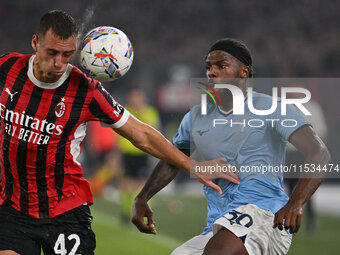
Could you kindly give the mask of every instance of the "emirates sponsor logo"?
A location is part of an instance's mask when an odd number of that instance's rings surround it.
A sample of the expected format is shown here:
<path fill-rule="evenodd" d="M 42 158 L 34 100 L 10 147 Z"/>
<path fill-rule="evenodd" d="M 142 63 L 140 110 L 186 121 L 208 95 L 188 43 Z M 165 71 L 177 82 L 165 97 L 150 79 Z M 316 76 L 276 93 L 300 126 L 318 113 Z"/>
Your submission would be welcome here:
<path fill-rule="evenodd" d="M 0 103 L 0 116 L 5 122 L 4 131 L 9 135 L 17 138 L 23 141 L 32 143 L 37 144 L 47 144 L 49 140 L 51 135 L 61 135 L 62 131 L 64 127 L 62 125 L 58 125 L 49 122 L 45 119 L 41 119 L 30 116 L 23 111 L 21 113 L 11 110 L 7 109 L 6 106 Z M 64 109 L 65 112 L 65 106 Z"/>

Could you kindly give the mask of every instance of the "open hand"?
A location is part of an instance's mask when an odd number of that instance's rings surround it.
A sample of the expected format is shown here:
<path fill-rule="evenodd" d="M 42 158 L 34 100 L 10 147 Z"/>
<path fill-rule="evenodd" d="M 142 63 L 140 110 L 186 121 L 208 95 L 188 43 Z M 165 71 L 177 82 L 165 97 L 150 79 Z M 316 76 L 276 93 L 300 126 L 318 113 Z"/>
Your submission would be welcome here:
<path fill-rule="evenodd" d="M 220 194 L 222 194 L 221 188 L 216 184 L 211 181 L 214 179 L 219 178 L 227 180 L 236 184 L 240 183 L 239 179 L 237 175 L 238 170 L 233 165 L 227 164 L 227 160 L 222 157 L 216 159 L 208 161 L 200 162 L 193 161 L 191 165 L 191 173 L 197 178 L 199 182 L 214 189 Z"/>

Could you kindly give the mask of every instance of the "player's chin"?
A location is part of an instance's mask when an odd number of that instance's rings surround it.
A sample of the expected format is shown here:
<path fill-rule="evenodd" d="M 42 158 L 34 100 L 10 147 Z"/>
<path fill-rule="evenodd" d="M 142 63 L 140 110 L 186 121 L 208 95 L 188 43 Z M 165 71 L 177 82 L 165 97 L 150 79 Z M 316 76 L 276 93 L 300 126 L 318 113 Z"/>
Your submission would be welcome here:
<path fill-rule="evenodd" d="M 47 75 L 48 79 L 49 80 L 54 81 L 52 80 L 57 80 L 63 75 L 64 71 L 52 71 L 47 73 L 49 74 Z"/>
<path fill-rule="evenodd" d="M 59 80 L 59 78 L 63 75 L 61 74 L 62 75 L 57 75 L 53 72 L 54 73 L 47 73 L 47 75 L 45 75 L 45 79 L 44 82 L 51 83 L 53 83 Z"/>
<path fill-rule="evenodd" d="M 217 77 L 215 78 L 208 79 L 210 80 L 208 81 L 214 84 L 234 84 L 236 79 L 235 78 L 223 77 Z"/>

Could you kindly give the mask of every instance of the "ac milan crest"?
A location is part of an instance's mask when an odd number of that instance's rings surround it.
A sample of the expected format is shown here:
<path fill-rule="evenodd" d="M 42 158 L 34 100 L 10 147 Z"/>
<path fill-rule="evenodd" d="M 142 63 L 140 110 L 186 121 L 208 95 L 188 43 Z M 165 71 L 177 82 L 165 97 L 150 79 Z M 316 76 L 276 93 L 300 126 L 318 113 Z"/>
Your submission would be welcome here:
<path fill-rule="evenodd" d="M 66 106 L 64 102 L 66 100 L 63 98 L 62 97 L 61 102 L 58 103 L 55 108 L 55 114 L 57 118 L 58 116 L 58 118 L 63 116 L 65 112 L 66 108 Z"/>

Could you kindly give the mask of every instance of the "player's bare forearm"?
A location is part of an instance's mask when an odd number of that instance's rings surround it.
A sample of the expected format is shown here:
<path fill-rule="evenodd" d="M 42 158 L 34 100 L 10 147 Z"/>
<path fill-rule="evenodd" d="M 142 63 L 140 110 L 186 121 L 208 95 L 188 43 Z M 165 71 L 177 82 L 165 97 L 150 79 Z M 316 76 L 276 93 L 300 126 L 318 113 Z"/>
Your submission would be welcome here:
<path fill-rule="evenodd" d="M 138 148 L 156 157 L 185 170 L 190 173 L 190 159 L 173 145 L 160 133 L 155 129 L 145 123 L 141 122 L 131 115 L 126 123 L 121 128 L 115 129 L 116 132 L 124 137 L 130 141 L 134 145 Z"/>
<path fill-rule="evenodd" d="M 286 205 L 275 214 L 273 228 L 277 227 L 282 231 L 284 223 L 284 228 L 289 229 L 291 233 L 296 233 L 300 228 L 302 216 L 302 206 L 314 193 L 323 181 L 324 175 L 318 172 L 304 171 L 301 175 L 299 182 Z M 308 126 L 304 126 L 292 135 L 290 141 L 299 151 L 305 155 L 306 159 L 306 164 L 313 164 L 317 166 L 327 166 L 331 159 L 328 151 L 325 145 L 319 137 L 317 136 L 312 128 Z"/>
<path fill-rule="evenodd" d="M 148 201 L 157 193 L 171 182 L 176 176 L 179 170 L 178 168 L 174 166 L 169 164 L 162 160 L 161 159 L 154 169 L 152 173 L 145 184 L 143 188 L 136 198 L 136 200 L 139 200 Z"/>
<path fill-rule="evenodd" d="M 319 166 L 324 169 L 325 165 L 327 167 L 331 160 L 330 155 L 325 145 L 319 137 L 308 127 L 308 129 L 302 131 L 300 137 L 292 137 L 292 141 L 295 146 L 306 156 L 305 166 Z M 302 205 L 308 200 L 320 185 L 324 178 L 325 172 L 321 172 L 313 171 L 307 167 L 306 167 L 302 173 L 299 181 L 295 189 L 290 198 L 290 202 L 296 203 Z"/>
<path fill-rule="evenodd" d="M 299 181 L 295 189 L 290 198 L 290 203 L 296 203 L 302 206 L 313 194 L 321 184 L 324 178 L 325 172 L 315 172 L 310 169 L 306 167 L 302 173 Z M 323 169 L 328 166 L 331 160 L 329 153 L 325 145 L 324 145 L 320 139 L 320 144 L 314 144 L 309 151 L 305 163 L 306 166 L 312 166 L 310 165 L 319 166 Z"/>

